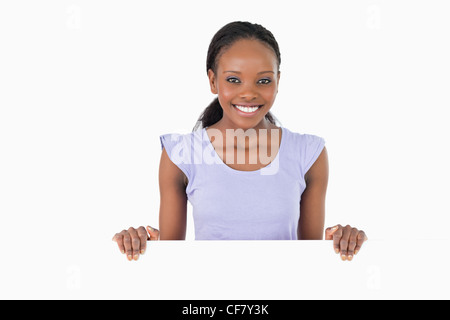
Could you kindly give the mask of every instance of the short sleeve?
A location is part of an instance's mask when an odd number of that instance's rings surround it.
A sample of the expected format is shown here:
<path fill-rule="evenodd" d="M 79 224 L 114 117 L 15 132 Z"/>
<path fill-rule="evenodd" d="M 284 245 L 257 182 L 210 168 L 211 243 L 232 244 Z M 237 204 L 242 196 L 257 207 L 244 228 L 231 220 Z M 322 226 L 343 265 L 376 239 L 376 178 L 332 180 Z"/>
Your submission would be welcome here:
<path fill-rule="evenodd" d="M 181 169 L 190 181 L 190 169 L 191 159 L 190 152 L 191 150 L 188 143 L 185 135 L 177 134 L 165 134 L 160 136 L 161 148 L 162 151 L 165 148 L 168 155 L 171 161 Z"/>
<path fill-rule="evenodd" d="M 325 145 L 325 141 L 324 138 L 314 135 L 306 134 L 302 134 L 301 160 L 303 175 L 310 169 L 317 159 L 321 153 Z"/>

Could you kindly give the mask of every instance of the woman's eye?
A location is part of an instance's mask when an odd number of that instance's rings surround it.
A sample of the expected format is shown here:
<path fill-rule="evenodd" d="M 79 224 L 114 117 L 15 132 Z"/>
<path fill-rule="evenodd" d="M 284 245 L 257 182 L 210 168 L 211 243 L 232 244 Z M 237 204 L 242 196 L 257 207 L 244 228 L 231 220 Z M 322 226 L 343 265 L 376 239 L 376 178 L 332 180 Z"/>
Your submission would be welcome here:
<path fill-rule="evenodd" d="M 238 83 L 230 80 L 237 80 L 238 82 L 238 79 L 234 78 L 228 78 L 227 81 L 231 83 Z"/>
<path fill-rule="evenodd" d="M 272 81 L 269 79 L 263 79 L 259 81 L 266 81 L 262 84 L 268 84 Z"/>
<path fill-rule="evenodd" d="M 267 84 L 271 83 L 271 80 L 269 79 L 262 79 L 257 83 Z M 236 78 L 228 78 L 227 81 L 231 83 L 237 83 L 240 81 Z M 235 80 L 237 81 L 234 81 Z"/>

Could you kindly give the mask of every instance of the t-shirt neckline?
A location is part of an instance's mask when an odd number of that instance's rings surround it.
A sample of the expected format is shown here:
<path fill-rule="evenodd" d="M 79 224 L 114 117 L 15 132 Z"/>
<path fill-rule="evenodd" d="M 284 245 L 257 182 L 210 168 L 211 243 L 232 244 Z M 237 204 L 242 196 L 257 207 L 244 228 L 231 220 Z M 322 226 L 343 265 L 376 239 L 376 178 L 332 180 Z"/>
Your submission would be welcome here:
<path fill-rule="evenodd" d="M 270 169 L 270 168 L 274 162 L 278 162 L 283 148 L 284 142 L 286 135 L 286 130 L 281 126 L 280 125 L 281 133 L 281 139 L 279 149 L 276 156 L 275 157 L 268 165 L 257 170 L 247 171 L 239 170 L 232 168 L 225 163 L 220 157 L 217 153 L 209 138 L 208 134 L 206 131 L 207 127 L 202 130 L 205 135 L 204 137 L 206 138 L 209 149 L 214 153 L 214 157 L 218 160 L 220 166 L 224 167 L 229 171 L 238 174 L 260 174 L 262 170 L 266 170 Z"/>

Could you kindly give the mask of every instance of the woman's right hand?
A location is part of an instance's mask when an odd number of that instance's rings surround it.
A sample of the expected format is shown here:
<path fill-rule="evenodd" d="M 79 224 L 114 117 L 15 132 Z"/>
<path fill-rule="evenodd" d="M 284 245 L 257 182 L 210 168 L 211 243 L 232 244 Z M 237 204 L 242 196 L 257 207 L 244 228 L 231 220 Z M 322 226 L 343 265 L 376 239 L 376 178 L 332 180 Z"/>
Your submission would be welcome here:
<path fill-rule="evenodd" d="M 123 230 L 122 232 L 118 233 L 114 236 L 112 240 L 116 242 L 122 254 L 126 254 L 128 260 L 130 261 L 134 260 L 137 261 L 140 254 L 144 254 L 146 250 L 147 246 L 147 241 L 159 240 L 159 230 L 148 226 L 145 228 L 141 226 L 137 230 L 131 227 L 127 230 Z"/>

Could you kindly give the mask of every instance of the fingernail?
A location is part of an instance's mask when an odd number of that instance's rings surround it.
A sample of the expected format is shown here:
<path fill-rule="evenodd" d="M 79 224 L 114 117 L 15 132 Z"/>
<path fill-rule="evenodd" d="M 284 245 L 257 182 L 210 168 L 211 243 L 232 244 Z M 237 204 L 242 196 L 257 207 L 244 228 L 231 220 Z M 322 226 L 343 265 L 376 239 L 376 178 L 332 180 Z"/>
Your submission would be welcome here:
<path fill-rule="evenodd" d="M 360 250 L 355 250 L 354 252 L 355 256 L 359 251 Z"/>
<path fill-rule="evenodd" d="M 139 258 L 139 255 L 134 255 L 134 259 L 136 262 Z"/>
<path fill-rule="evenodd" d="M 133 259 L 132 255 L 128 255 L 127 258 L 129 261 L 132 261 L 132 257 Z"/>
<path fill-rule="evenodd" d="M 140 253 L 143 255 L 145 252 L 145 250 L 141 250 Z"/>
<path fill-rule="evenodd" d="M 341 258 L 344 262 L 346 259 L 346 255 L 342 255 Z"/>
<path fill-rule="evenodd" d="M 337 248 L 335 248 L 335 253 L 338 254 L 340 253 L 340 250 Z"/>
<path fill-rule="evenodd" d="M 348 261 L 351 261 L 353 258 L 352 254 L 351 256 L 350 254 L 347 258 Z"/>
<path fill-rule="evenodd" d="M 121 253 L 124 254 L 125 254 L 125 250 L 122 250 Z"/>

